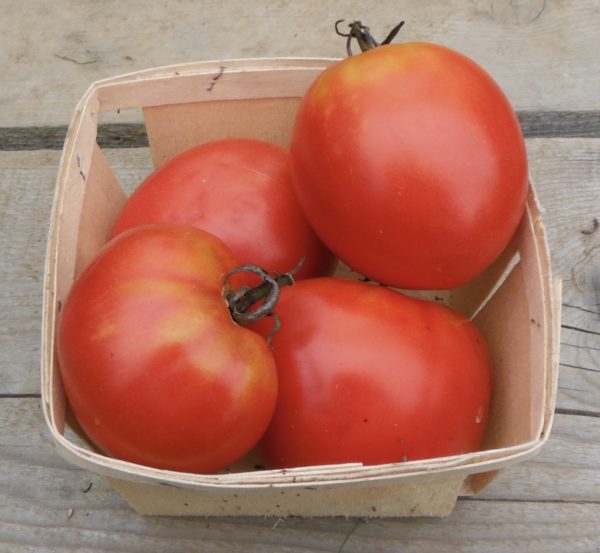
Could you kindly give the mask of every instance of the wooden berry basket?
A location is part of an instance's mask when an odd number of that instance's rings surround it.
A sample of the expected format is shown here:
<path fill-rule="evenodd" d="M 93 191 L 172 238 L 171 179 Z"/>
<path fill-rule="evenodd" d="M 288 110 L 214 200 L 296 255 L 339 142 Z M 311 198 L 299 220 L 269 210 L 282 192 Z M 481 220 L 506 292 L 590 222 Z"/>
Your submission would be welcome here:
<path fill-rule="evenodd" d="M 544 230 L 534 192 L 530 190 L 526 211 L 514 239 L 494 265 L 467 285 L 447 292 L 423 294 L 448 303 L 472 317 L 489 341 L 494 363 L 493 394 L 488 431 L 482 451 L 457 456 L 374 466 L 355 464 L 307 467 L 287 470 L 256 470 L 252 459 L 243 460 L 235 470 L 221 474 L 190 474 L 159 470 L 110 458 L 100 453 L 79 435 L 62 387 L 55 354 L 56 323 L 62 303 L 78 273 L 107 239 L 108 231 L 126 196 L 96 141 L 99 116 L 104 113 L 142 107 L 153 161 L 156 166 L 195 144 L 225 137 L 255 137 L 288 146 L 298 101 L 314 78 L 335 60 L 317 59 L 265 59 L 204 62 L 147 70 L 93 83 L 77 106 L 64 147 L 58 177 L 49 236 L 45 277 L 42 348 L 42 395 L 45 418 L 61 455 L 77 465 L 106 477 L 138 513 L 168 515 L 359 516 L 449 515 L 459 496 L 479 493 L 502 468 L 532 457 L 547 440 L 552 423 L 557 384 L 560 282 L 552 280 Z"/>

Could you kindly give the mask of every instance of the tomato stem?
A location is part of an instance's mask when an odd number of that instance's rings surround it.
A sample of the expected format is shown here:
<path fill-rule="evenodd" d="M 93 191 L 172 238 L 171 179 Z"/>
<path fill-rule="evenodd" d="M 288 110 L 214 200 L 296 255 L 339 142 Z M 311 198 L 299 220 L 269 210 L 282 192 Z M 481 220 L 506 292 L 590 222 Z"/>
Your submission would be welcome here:
<path fill-rule="evenodd" d="M 276 273 L 272 275 L 256 265 L 248 264 L 235 268 L 225 276 L 225 297 L 232 317 L 238 324 L 245 325 L 252 323 L 272 314 L 275 307 L 279 300 L 281 288 L 294 284 L 294 276 L 303 265 L 304 258 L 294 269 L 286 273 L 280 274 Z M 250 272 L 256 274 L 263 279 L 262 283 L 252 288 L 244 286 L 237 290 L 232 290 L 230 284 L 231 276 L 242 272 Z M 254 306 L 261 302 L 255 309 L 249 310 Z M 278 329 L 277 320 L 274 328 Z"/>
<path fill-rule="evenodd" d="M 361 21 L 354 21 L 349 24 L 350 30 L 348 33 L 343 33 L 339 30 L 338 25 L 346 20 L 342 19 L 335 22 L 335 30 L 338 35 L 347 38 L 346 47 L 348 55 L 352 57 L 353 53 L 351 47 L 352 38 L 355 38 L 362 52 L 375 48 L 381 45 L 390 44 L 405 23 L 403 20 L 391 30 L 383 41 L 380 43 L 371 35 L 370 30 L 367 26 L 363 25 Z"/>

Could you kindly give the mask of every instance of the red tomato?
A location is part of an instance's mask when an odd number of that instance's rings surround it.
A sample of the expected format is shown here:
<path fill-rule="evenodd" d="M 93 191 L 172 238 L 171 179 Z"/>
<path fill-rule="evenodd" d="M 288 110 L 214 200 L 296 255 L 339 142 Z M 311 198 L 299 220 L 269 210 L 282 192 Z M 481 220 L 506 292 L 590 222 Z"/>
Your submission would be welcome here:
<path fill-rule="evenodd" d="M 283 148 L 263 141 L 244 139 L 229 139 L 202 144 L 175 157 L 152 174 L 134 191 L 114 224 L 112 237 L 131 227 L 152 223 L 171 223 L 188 224 L 207 230 L 223 240 L 241 263 L 254 263 L 272 272 L 286 272 L 295 267 L 301 259 L 305 258 L 304 265 L 297 278 L 305 278 L 329 273 L 333 269 L 334 257 L 323 245 L 307 222 L 299 206 L 292 190 L 289 152 Z"/>
<path fill-rule="evenodd" d="M 305 280 L 283 290 L 277 311 L 281 318 L 281 330 L 274 336 L 273 345 L 279 380 L 279 394 L 275 413 L 261 444 L 267 463 L 277 468 L 355 462 L 375 464 L 453 455 L 477 450 L 481 445 L 487 421 L 490 392 L 490 360 L 484 338 L 471 322 L 445 306 L 411 298 L 380 286 L 331 278 Z"/>
<path fill-rule="evenodd" d="M 176 225 L 150 225 L 130 230 L 109 242 L 94 261 L 75 282 L 61 312 L 57 342 L 60 370 L 69 401 L 78 420 L 92 441 L 104 451 L 117 458 L 159 468 L 196 472 L 211 472 L 222 468 L 242 456 L 256 444 L 265 429 L 276 405 L 277 381 L 272 353 L 263 338 L 233 322 L 222 294 L 223 278 L 237 263 L 229 250 L 220 240 L 198 229 Z"/>
<path fill-rule="evenodd" d="M 382 46 L 348 58 L 323 71 L 304 96 L 295 123 L 291 151 L 295 189 L 307 217 L 325 244 L 353 269 L 383 283 L 403 288 L 444 289 L 455 287 L 471 279 L 490 264 L 509 242 L 522 215 L 528 187 L 526 151 L 518 120 L 501 89 L 484 70 L 468 58 L 445 47 L 426 43 L 410 43 Z"/>

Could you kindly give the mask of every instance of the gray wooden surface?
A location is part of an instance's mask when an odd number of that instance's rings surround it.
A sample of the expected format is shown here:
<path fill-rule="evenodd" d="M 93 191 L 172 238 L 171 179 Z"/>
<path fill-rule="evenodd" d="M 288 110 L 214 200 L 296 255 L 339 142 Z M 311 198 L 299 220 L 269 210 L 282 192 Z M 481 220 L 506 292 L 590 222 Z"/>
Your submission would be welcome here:
<path fill-rule="evenodd" d="M 368 5 L 358 1 L 203 1 L 155 2 L 4 0 L 0 12 L 0 488 L 0 551 L 124 551 L 131 552 L 230 551 L 356 551 L 600 551 L 600 231 L 594 221 L 600 220 L 600 2 L 596 0 L 521 0 L 381 1 Z M 334 19 L 362 17 L 379 37 L 401 18 L 408 21 L 398 40 L 422 39 L 440 42 L 469 54 L 488 69 L 509 94 L 526 132 L 532 177 L 543 205 L 555 276 L 564 278 L 560 375 L 555 424 L 549 443 L 535 459 L 507 470 L 478 497 L 460 500 L 454 513 L 447 519 L 291 519 L 236 518 L 197 519 L 141 518 L 101 478 L 68 465 L 57 454 L 45 426 L 40 408 L 39 357 L 42 271 L 50 208 L 62 141 L 75 104 L 91 81 L 146 67 L 206 59 L 273 56 L 342 56 L 345 45 L 331 32 Z M 139 117 L 114 115 L 103 122 L 100 138 L 120 178 L 130 190 L 149 171 L 150 161 Z"/>

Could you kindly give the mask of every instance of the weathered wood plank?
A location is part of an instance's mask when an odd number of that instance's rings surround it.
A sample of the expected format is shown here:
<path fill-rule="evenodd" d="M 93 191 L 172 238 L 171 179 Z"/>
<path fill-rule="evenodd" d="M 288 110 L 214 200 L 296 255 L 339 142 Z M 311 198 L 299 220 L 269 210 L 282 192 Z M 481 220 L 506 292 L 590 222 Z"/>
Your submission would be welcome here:
<path fill-rule="evenodd" d="M 44 424 L 38 399 L 0 399 L 0 543 L 11 543 L 10 551 L 75 551 L 85 547 L 86 551 L 168 552 L 173 551 L 337 551 L 351 531 L 343 551 L 397 550 L 408 551 L 446 551 L 449 542 L 455 551 L 565 551 L 593 551 L 600 543 L 597 522 L 600 516 L 600 471 L 596 463 L 600 453 L 600 425 L 595 418 L 558 415 L 553 436 L 536 459 L 509 469 L 478 498 L 461 500 L 449 519 L 377 520 L 312 519 L 216 518 L 206 519 L 138 517 L 101 478 L 69 465 L 58 457 Z"/>
<path fill-rule="evenodd" d="M 540 454 L 530 461 L 506 469 L 479 498 L 486 499 L 533 501 L 555 501 L 600 502 L 600 468 L 597 463 L 600 458 L 600 419 L 592 416 L 569 415 L 557 414 L 554 423 L 550 439 L 542 449 Z"/>
<path fill-rule="evenodd" d="M 594 231 L 594 219 L 600 218 L 600 141 L 576 138 L 565 140 L 551 140 L 532 138 L 527 141 L 531 175 L 541 203 L 552 255 L 553 272 L 561 276 L 569 286 L 566 292 L 568 296 L 566 302 L 581 305 L 600 301 L 586 295 L 595 293 L 592 275 L 596 272 L 600 242 L 600 229 Z"/>
<path fill-rule="evenodd" d="M 561 339 L 561 364 L 559 384 L 558 408 L 600 414 L 600 229 L 596 229 L 594 221 L 600 219 L 600 141 L 574 138 L 562 140 L 531 139 L 527 141 L 532 178 L 544 210 L 543 215 L 546 225 L 552 261 L 553 273 L 564 279 Z"/>
<path fill-rule="evenodd" d="M 52 199 L 59 157 L 59 152 L 40 151 L 33 154 L 0 154 L 0 288 L 1 292 L 0 301 L 0 393 L 26 393 L 39 392 L 39 354 L 42 288 L 45 252 Z"/>
<path fill-rule="evenodd" d="M 31 516 L 46 514 L 44 518 L 29 523 L 22 516 L 0 523 L 0 532 L 11 553 L 37 552 L 62 553 L 85 551 L 91 553 L 109 552 L 146 553 L 196 552 L 261 553 L 304 553 L 327 552 L 362 553 L 368 551 L 388 551 L 445 553 L 450 550 L 459 553 L 476 552 L 503 553 L 507 551 L 557 553 L 590 553 L 596 551 L 599 544 L 597 522 L 600 515 L 600 506 L 593 504 L 493 502 L 461 502 L 451 518 L 442 520 L 400 520 L 288 519 L 277 521 L 270 519 L 221 519 L 199 520 L 173 519 L 140 519 L 126 511 L 97 509 L 74 510 L 70 518 L 64 511 L 56 511 L 52 521 L 48 521 L 50 509 L 42 512 L 34 507 Z"/>
<path fill-rule="evenodd" d="M 565 278 L 562 339 L 562 362 L 558 408 L 598 413 L 600 403 L 600 345 L 598 308 L 598 285 L 594 283 L 600 273 L 600 231 L 586 234 L 593 226 L 593 218 L 599 215 L 598 199 L 600 194 L 600 139 L 529 139 L 528 143 L 532 176 L 545 211 L 544 215 L 551 249 L 554 273 Z M 0 281 L 3 291 L 0 313 L 0 394 L 35 393 L 39 391 L 39 332 L 43 260 L 52 195 L 59 159 L 58 151 L 38 151 L 34 152 L 7 152 L 0 154 L 0 188 L 2 200 L 0 217 L 2 262 L 0 269 Z M 131 191 L 152 169 L 147 148 L 106 150 L 109 161 L 127 190 Z"/>
<path fill-rule="evenodd" d="M 0 154 L 0 286 L 2 292 L 0 299 L 0 394 L 27 394 L 39 392 L 39 355 L 42 290 L 45 252 L 53 194 L 61 152 L 43 150 L 34 152 L 7 152 Z M 124 185 L 130 190 L 150 171 L 151 164 L 148 149 L 123 151 L 114 163 Z"/>
<path fill-rule="evenodd" d="M 383 37 L 401 18 L 407 21 L 397 41 L 426 40 L 443 43 L 473 57 L 494 76 L 519 110 L 600 110 L 600 63 L 595 38 L 600 22 L 600 15 L 595 0 L 568 2 L 537 0 L 518 2 L 503 0 L 405 2 L 400 6 L 393 0 L 381 0 L 375 9 L 366 10 L 362 1 L 326 3 L 315 0 L 285 4 L 285 14 L 276 5 L 248 3 L 238 0 L 202 3 L 201 8 L 192 0 L 183 0 L 170 5 L 167 18 L 163 4 L 135 0 L 125 3 L 82 1 L 75 4 L 66 0 L 44 3 L 33 0 L 5 0 L 0 21 L 4 47 L 0 67 L 4 85 L 0 91 L 0 126 L 63 125 L 69 121 L 76 103 L 92 81 L 153 66 L 199 60 L 278 56 L 310 56 L 341 57 L 345 55 L 344 40 L 333 33 L 333 23 L 336 18 L 363 18 L 377 37 Z M 112 122 L 138 120 L 139 114 L 122 113 L 113 117 Z"/>

